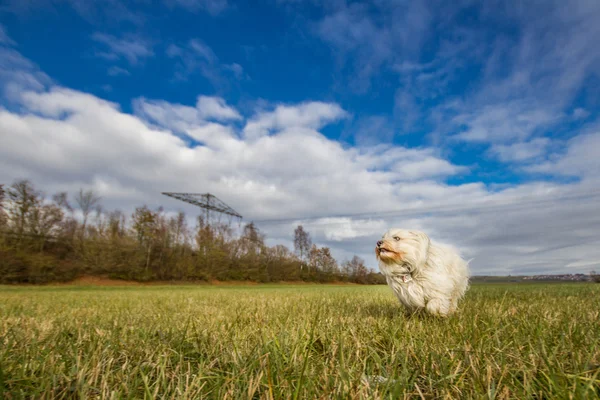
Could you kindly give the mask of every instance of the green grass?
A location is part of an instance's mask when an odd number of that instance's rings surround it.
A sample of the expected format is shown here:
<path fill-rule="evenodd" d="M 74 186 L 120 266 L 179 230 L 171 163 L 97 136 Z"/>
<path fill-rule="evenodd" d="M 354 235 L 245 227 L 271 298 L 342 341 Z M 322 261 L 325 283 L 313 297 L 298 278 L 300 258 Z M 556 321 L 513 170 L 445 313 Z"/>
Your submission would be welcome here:
<path fill-rule="evenodd" d="M 538 398 L 597 398 L 600 394 L 600 284 L 482 284 L 471 287 L 458 315 L 445 320 L 420 316 L 406 317 L 387 286 L 242 286 L 228 287 L 186 286 L 86 288 L 70 287 L 0 287 L 0 398 L 276 398 Z M 387 377 L 376 383 L 374 376 Z"/>

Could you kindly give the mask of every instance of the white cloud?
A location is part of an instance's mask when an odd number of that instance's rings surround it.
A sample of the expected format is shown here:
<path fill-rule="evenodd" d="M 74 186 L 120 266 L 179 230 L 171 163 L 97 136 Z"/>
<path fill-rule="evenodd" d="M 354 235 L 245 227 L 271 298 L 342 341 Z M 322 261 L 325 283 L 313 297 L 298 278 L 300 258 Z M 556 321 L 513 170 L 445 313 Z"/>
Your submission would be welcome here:
<path fill-rule="evenodd" d="M 451 176 L 463 171 L 466 172 L 466 168 L 456 166 L 445 160 L 429 156 L 427 158 L 416 160 L 400 165 L 395 168 L 396 171 L 401 177 L 412 180 L 427 179 L 427 178 Z"/>
<path fill-rule="evenodd" d="M 131 11 L 128 7 L 128 3 L 121 0 L 105 0 L 101 2 L 76 0 L 3 0 L 0 12 L 6 12 L 22 16 L 40 12 L 47 13 L 57 12 L 57 8 L 66 5 L 70 6 L 78 15 L 87 21 L 101 25 L 105 25 L 107 22 L 124 21 L 140 25 L 144 22 L 144 17 L 138 13 Z"/>
<path fill-rule="evenodd" d="M 503 145 L 505 144 L 498 144 L 492 145 L 489 152 L 503 162 L 523 162 L 538 158 L 546 153 L 547 148 L 550 144 L 550 139 L 546 138 L 535 138 L 527 142 L 518 142 L 511 144 Z"/>
<path fill-rule="evenodd" d="M 240 79 L 244 78 L 244 71 L 242 66 L 236 63 L 231 63 L 233 64 L 225 65 L 224 68 L 232 72 L 236 79 L 240 80 Z"/>
<path fill-rule="evenodd" d="M 156 125 L 180 132 L 184 132 L 188 129 L 198 125 L 202 124 L 198 110 L 194 107 L 168 103 L 169 102 L 158 100 L 148 100 L 144 98 L 140 98 L 133 101 L 135 113 L 144 119 Z"/>
<path fill-rule="evenodd" d="M 428 179 L 441 178 L 467 172 L 467 167 L 454 165 L 438 156 L 435 150 L 431 148 L 411 149 L 398 146 L 379 145 L 364 148 L 358 152 L 357 160 L 361 166 L 370 170 L 378 170 L 384 172 L 386 177 L 392 181 L 417 181 L 423 179 Z"/>
<path fill-rule="evenodd" d="M 572 115 L 573 119 L 578 120 L 586 119 L 589 115 L 590 117 L 590 112 L 583 108 L 577 107 L 579 108 L 574 109 Z"/>
<path fill-rule="evenodd" d="M 454 124 L 465 125 L 468 127 L 465 131 L 458 134 L 455 137 L 464 141 L 502 143 L 506 143 L 516 140 L 524 140 L 530 137 L 534 133 L 541 128 L 546 127 L 558 120 L 561 117 L 541 107 L 532 106 L 518 102 L 512 103 L 504 103 L 496 105 L 484 107 L 470 114 L 464 114 L 456 116 L 453 120 Z"/>
<path fill-rule="evenodd" d="M 55 87 L 47 92 L 39 92 L 27 91 L 22 93 L 21 98 L 21 102 L 31 111 L 40 113 L 44 116 L 54 118 L 58 118 L 70 115 L 77 112 L 86 111 L 93 109 L 105 111 L 119 109 L 116 104 L 100 99 L 92 95 L 59 87 Z"/>
<path fill-rule="evenodd" d="M 52 81 L 47 75 L 40 71 L 37 66 L 14 49 L 0 46 L 0 84 L 2 84 L 2 95 L 9 99 L 17 98 L 22 90 L 40 90 Z"/>
<path fill-rule="evenodd" d="M 341 70 L 345 70 L 345 64 L 349 59 L 353 69 L 350 81 L 351 87 L 359 93 L 364 93 L 370 86 L 371 77 L 388 59 L 392 53 L 392 35 L 389 30 L 377 26 L 366 14 L 367 7 L 357 4 L 343 6 L 326 16 L 316 24 L 315 31 L 318 36 L 335 47 L 338 51 L 338 63 Z"/>
<path fill-rule="evenodd" d="M 200 40 L 198 39 L 192 39 L 189 43 L 189 47 L 200 57 L 211 63 L 218 61 L 217 57 L 210 47 Z"/>
<path fill-rule="evenodd" d="M 228 6 L 228 0 L 165 0 L 166 4 L 171 7 L 176 6 L 181 7 L 189 11 L 195 12 L 198 11 L 204 11 L 212 15 L 217 15 L 223 12 Z"/>
<path fill-rule="evenodd" d="M 566 145 L 566 152 L 553 155 L 552 161 L 530 167 L 529 170 L 533 172 L 539 172 L 562 176 L 580 177 L 600 183 L 600 129 L 597 128 L 588 133 L 577 136 L 570 140 Z"/>
<path fill-rule="evenodd" d="M 166 48 L 166 55 L 175 61 L 175 80 L 186 81 L 193 75 L 198 73 L 208 80 L 215 88 L 220 89 L 228 87 L 229 83 L 223 72 L 232 73 L 239 79 L 238 75 L 243 73 L 243 67 L 237 63 L 229 64 L 222 64 L 213 50 L 206 43 L 199 39 L 191 39 L 183 46 L 172 44 Z"/>
<path fill-rule="evenodd" d="M 307 231 L 311 232 L 318 237 L 323 237 L 327 240 L 333 242 L 342 242 L 354 239 L 363 238 L 367 239 L 376 236 L 380 236 L 387 229 L 385 221 L 381 219 L 369 220 L 345 218 L 324 218 L 311 222 L 304 225 Z"/>
<path fill-rule="evenodd" d="M 201 118 L 205 119 L 226 120 L 238 120 L 242 118 L 238 111 L 227 105 L 224 99 L 216 97 L 203 96 L 199 96 L 197 102 L 196 107 L 200 114 Z"/>
<path fill-rule="evenodd" d="M 292 127 L 302 127 L 314 129 L 318 129 L 327 124 L 338 120 L 344 118 L 348 115 L 339 105 L 335 104 L 319 102 L 308 102 L 295 106 L 278 105 L 273 111 L 263 112 L 259 113 L 249 121 L 244 129 L 244 137 L 251 139 L 255 139 L 268 134 L 274 131 Z"/>
<path fill-rule="evenodd" d="M 149 100 L 142 98 L 134 101 L 134 109 L 136 114 L 149 121 L 162 127 L 186 133 L 192 129 L 200 127 L 208 123 L 206 121 L 229 121 L 243 119 L 237 110 L 227 105 L 223 98 L 204 96 L 198 96 L 196 107 L 192 107 L 178 104 L 173 104 L 163 101 Z"/>
<path fill-rule="evenodd" d="M 1 23 L 0 26 L 0 44 L 9 45 L 11 46 L 16 44 L 15 43 L 9 36 L 6 32 L 6 31 L 3 25 Z"/>
<path fill-rule="evenodd" d="M 240 147 L 241 145 L 233 128 L 217 123 L 208 122 L 198 126 L 191 128 L 186 131 L 187 135 L 209 147 L 214 148 L 221 148 L 225 146 L 231 146 Z"/>
<path fill-rule="evenodd" d="M 354 136 L 355 143 L 362 146 L 376 145 L 380 143 L 390 142 L 394 139 L 395 131 L 392 121 L 387 116 L 379 115 L 372 115 L 360 117 L 353 121 L 353 125 L 345 131 L 345 135 L 350 134 Z"/>
<path fill-rule="evenodd" d="M 121 68 L 116 66 L 112 66 L 107 70 L 107 74 L 110 76 L 129 76 L 131 75 L 130 72 L 123 68 Z"/>
<path fill-rule="evenodd" d="M 120 38 L 107 34 L 97 32 L 91 36 L 93 40 L 104 45 L 108 48 L 108 51 L 98 51 L 95 55 L 110 60 L 115 60 L 124 57 L 130 64 L 134 65 L 144 58 L 152 57 L 154 54 L 151 44 L 144 39 L 131 37 Z"/>

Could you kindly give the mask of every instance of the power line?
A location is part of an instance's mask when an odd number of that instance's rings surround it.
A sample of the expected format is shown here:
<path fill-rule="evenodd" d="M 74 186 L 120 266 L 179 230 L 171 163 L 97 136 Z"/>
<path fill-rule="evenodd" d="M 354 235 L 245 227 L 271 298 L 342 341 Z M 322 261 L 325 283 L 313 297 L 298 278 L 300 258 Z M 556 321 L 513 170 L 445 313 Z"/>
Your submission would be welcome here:
<path fill-rule="evenodd" d="M 236 211 L 217 197 L 209 193 L 202 194 L 194 193 L 185 193 L 163 192 L 162 194 L 176 199 L 196 206 L 202 208 L 206 211 L 206 223 L 209 223 L 210 212 L 211 210 L 221 214 L 229 215 L 231 217 L 235 217 L 241 220 L 242 216 Z"/>
<path fill-rule="evenodd" d="M 600 191 L 593 191 L 589 192 L 572 195 L 565 195 L 548 199 L 522 199 L 516 202 L 507 203 L 506 200 L 493 202 L 486 202 L 469 205 L 445 205 L 433 206 L 425 208 L 413 208 L 397 210 L 391 210 L 376 212 L 353 213 L 287 218 L 254 220 L 255 224 L 270 225 L 285 224 L 294 222 L 305 221 L 315 221 L 324 219 L 341 218 L 358 218 L 367 219 L 389 217 L 411 217 L 427 215 L 436 215 L 460 212 L 466 212 L 469 214 L 479 214 L 494 211 L 515 211 L 534 206 L 542 206 L 548 204 L 578 200 L 594 199 L 600 196 Z M 339 221 L 329 221 L 324 224 L 332 225 L 346 223 Z"/>

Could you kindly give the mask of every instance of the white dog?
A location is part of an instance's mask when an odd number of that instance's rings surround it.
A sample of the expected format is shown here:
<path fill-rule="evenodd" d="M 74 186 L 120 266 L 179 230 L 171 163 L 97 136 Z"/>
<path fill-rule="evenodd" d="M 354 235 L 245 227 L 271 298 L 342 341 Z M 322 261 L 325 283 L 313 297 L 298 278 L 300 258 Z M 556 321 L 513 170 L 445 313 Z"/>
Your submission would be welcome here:
<path fill-rule="evenodd" d="M 411 313 L 423 309 L 432 315 L 446 316 L 457 310 L 458 301 L 462 298 L 469 286 L 469 276 L 468 263 L 462 259 L 458 253 L 451 248 L 432 243 L 427 235 L 422 232 L 397 229 L 391 229 L 383 235 L 382 240 L 378 241 L 375 250 L 381 272 L 385 275 L 387 282 L 399 300 Z"/>

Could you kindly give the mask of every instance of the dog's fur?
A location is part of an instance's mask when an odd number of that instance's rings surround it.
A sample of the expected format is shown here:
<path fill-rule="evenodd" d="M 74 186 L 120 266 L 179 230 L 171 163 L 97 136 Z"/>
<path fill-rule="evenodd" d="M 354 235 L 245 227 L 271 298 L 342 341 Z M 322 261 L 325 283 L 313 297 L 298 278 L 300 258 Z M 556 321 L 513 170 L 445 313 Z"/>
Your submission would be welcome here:
<path fill-rule="evenodd" d="M 390 229 L 377 244 L 375 251 L 381 272 L 385 275 L 388 284 L 402 304 L 411 312 L 422 310 L 434 315 L 447 316 L 457 310 L 459 300 L 463 297 L 469 286 L 469 276 L 468 263 L 452 248 L 433 243 L 425 233 L 417 231 L 397 229 Z"/>

